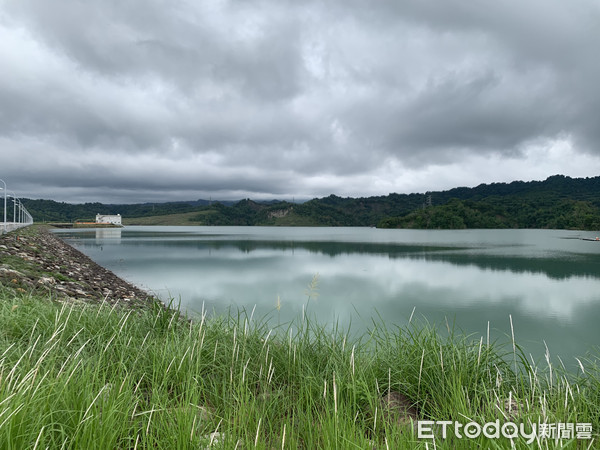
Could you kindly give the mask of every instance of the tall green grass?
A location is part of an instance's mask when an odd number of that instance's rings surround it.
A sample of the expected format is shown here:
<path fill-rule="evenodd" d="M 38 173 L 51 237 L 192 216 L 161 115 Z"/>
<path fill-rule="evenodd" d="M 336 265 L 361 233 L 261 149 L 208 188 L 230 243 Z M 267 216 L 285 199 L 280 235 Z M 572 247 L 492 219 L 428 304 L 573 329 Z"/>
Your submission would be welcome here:
<path fill-rule="evenodd" d="M 389 392 L 402 394 L 413 403 L 420 419 L 488 422 L 497 419 L 528 423 L 549 422 L 592 423 L 595 437 L 600 423 L 600 371 L 593 359 L 582 361 L 578 373 L 569 373 L 562 367 L 537 368 L 520 359 L 518 345 L 503 347 L 459 334 L 442 335 L 433 327 L 414 323 L 407 328 L 389 330 L 376 321 L 370 332 L 360 337 L 350 337 L 350 332 L 320 325 L 307 314 L 291 323 L 271 329 L 269 320 L 255 318 L 243 311 L 221 316 L 203 315 L 193 322 L 159 305 L 141 311 L 105 305 L 61 303 L 47 298 L 16 294 L 0 285 L 0 447 L 8 449 L 45 448 L 167 449 L 204 448 L 341 448 L 532 448 L 522 439 L 440 439 L 419 439 L 414 425 L 384 401 Z M 594 448 L 595 440 L 536 440 L 535 448 Z"/>

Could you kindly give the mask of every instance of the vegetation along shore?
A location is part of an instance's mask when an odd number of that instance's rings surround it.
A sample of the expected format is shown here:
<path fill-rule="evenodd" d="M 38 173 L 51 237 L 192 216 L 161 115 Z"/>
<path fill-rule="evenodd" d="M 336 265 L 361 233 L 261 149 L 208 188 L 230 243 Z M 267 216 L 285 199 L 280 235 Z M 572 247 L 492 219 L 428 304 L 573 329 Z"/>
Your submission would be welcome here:
<path fill-rule="evenodd" d="M 369 333 L 356 337 L 344 330 L 321 325 L 311 317 L 309 301 L 306 314 L 290 323 L 272 328 L 269 321 L 242 310 L 224 315 L 203 315 L 189 320 L 175 308 L 166 308 L 154 298 L 103 269 L 41 227 L 34 226 L 0 237 L 0 440 L 3 448 L 100 448 L 105 449 L 180 448 L 300 448 L 381 449 L 422 448 L 597 448 L 600 425 L 600 369 L 596 353 L 581 359 L 575 372 L 549 361 L 543 368 L 530 365 L 515 342 L 489 343 L 485 337 L 438 332 L 434 327 L 413 322 L 404 329 L 387 329 L 375 319 Z M 467 433 L 467 424 L 496 424 L 498 433 Z M 508 423 L 525 428 L 528 435 L 511 434 Z"/>
<path fill-rule="evenodd" d="M 94 203 L 76 204 L 61 203 L 50 200 L 22 200 L 37 221 L 70 223 L 91 220 L 97 214 L 121 214 L 124 225 L 221 225 L 312 226 L 374 226 L 389 228 L 457 229 L 466 228 L 536 228 L 600 230 L 600 177 L 586 178 L 573 178 L 556 175 L 542 181 L 483 184 L 472 188 L 461 187 L 443 191 L 356 198 L 343 198 L 333 195 L 304 202 L 242 200 L 237 202 L 200 200 L 183 202 L 151 203 L 122 205 Z"/>

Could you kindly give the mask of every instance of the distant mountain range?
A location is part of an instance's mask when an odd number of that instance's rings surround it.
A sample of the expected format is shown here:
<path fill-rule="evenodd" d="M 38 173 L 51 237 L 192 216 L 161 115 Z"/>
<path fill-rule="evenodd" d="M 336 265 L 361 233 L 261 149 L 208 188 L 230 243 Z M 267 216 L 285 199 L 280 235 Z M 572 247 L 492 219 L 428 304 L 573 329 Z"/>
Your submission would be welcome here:
<path fill-rule="evenodd" d="M 408 228 L 523 228 L 600 229 L 600 177 L 586 178 L 571 178 L 559 174 L 540 181 L 482 184 L 473 188 L 461 187 L 443 191 L 355 198 L 344 198 L 332 195 L 298 204 L 284 201 L 255 201 L 248 199 L 235 202 L 203 200 L 161 203 L 127 204 L 108 204 L 96 203 L 72 204 L 47 200 L 22 200 L 36 221 L 53 222 L 65 222 L 94 220 L 96 214 L 121 214 L 125 223 L 153 223 L 153 218 L 171 215 L 178 218 L 178 224 L 201 225 L 276 225 L 299 226 L 370 226 Z"/>

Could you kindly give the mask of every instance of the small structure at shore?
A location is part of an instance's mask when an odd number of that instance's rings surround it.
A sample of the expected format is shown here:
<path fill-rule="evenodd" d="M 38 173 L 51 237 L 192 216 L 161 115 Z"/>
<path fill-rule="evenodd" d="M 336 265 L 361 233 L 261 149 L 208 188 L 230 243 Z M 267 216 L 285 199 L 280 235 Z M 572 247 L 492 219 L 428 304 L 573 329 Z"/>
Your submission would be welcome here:
<path fill-rule="evenodd" d="M 122 225 L 121 217 L 120 214 L 114 215 L 105 215 L 97 214 L 96 217 L 96 223 L 99 224 L 103 224 Z"/>

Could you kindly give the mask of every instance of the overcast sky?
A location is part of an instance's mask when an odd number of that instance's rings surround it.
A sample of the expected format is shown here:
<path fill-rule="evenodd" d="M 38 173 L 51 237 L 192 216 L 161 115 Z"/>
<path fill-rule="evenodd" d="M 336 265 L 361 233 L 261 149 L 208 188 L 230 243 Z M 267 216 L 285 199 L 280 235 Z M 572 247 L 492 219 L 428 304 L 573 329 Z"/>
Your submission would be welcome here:
<path fill-rule="evenodd" d="M 501 181 L 540 180 L 554 174 L 582 177 L 600 175 L 600 3 L 596 0 L 388 0 L 323 0 L 305 1 L 273 0 L 0 0 L 0 176 L 18 196 L 74 202 L 154 202 L 172 200 L 255 198 L 305 199 L 333 194 L 352 197 L 418 192 Z"/>

